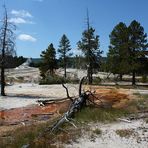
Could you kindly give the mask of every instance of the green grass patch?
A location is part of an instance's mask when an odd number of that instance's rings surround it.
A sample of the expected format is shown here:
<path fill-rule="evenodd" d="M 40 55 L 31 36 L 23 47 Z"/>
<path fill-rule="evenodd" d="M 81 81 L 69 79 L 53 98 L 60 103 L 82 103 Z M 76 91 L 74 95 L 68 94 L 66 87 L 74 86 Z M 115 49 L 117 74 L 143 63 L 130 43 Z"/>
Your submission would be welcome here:
<path fill-rule="evenodd" d="M 41 123 L 37 125 L 34 124 L 29 126 L 23 126 L 19 128 L 18 128 L 14 131 L 10 132 L 6 134 L 6 137 L 0 137 L 0 144 L 1 142 L 0 147 L 3 148 L 20 148 L 24 145 L 28 144 L 34 140 L 39 134 L 40 132 L 41 134 L 41 131 L 45 129 L 46 126 L 47 128 L 47 123 L 45 124 L 46 123 Z"/>
<path fill-rule="evenodd" d="M 112 109 L 97 108 L 91 107 L 87 107 L 83 109 L 76 115 L 75 119 L 76 117 L 75 121 L 76 120 L 80 122 L 111 122 L 116 121 L 117 118 L 121 117 L 126 116 L 128 115 L 128 111 L 127 111 L 123 109 L 116 109 L 110 108 Z"/>

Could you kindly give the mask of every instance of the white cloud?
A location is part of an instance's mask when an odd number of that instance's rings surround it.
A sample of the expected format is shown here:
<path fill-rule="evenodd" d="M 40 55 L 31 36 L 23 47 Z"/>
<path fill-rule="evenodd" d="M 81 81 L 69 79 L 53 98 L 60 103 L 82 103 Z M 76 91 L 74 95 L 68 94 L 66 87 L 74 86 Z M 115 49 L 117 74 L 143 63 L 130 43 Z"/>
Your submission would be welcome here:
<path fill-rule="evenodd" d="M 24 34 L 20 34 L 18 37 L 19 40 L 24 41 L 36 42 L 37 40 L 37 39 L 31 36 L 32 35 Z"/>
<path fill-rule="evenodd" d="M 17 17 L 23 17 L 23 18 L 27 17 L 31 18 L 32 16 L 28 11 L 22 10 L 16 11 L 18 10 L 13 10 L 12 9 L 11 14 L 16 16 Z"/>
<path fill-rule="evenodd" d="M 20 17 L 16 18 L 11 18 L 10 17 L 9 22 L 17 24 L 23 24 L 27 23 L 26 20 L 25 20 L 22 18 L 18 18 Z"/>
<path fill-rule="evenodd" d="M 14 18 L 10 18 L 9 21 L 9 22 L 17 24 L 34 24 L 32 21 L 26 20 L 22 18 L 18 17 Z"/>

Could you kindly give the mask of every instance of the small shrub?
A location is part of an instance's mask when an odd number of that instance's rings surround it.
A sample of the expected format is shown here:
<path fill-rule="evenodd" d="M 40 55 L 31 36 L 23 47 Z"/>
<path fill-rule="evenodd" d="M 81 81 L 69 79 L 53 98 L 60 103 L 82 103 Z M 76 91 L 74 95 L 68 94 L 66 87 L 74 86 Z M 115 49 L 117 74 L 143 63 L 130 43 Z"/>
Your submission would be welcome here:
<path fill-rule="evenodd" d="M 40 85 L 53 84 L 57 84 L 68 83 L 72 83 L 76 84 L 79 83 L 79 79 L 77 78 L 73 78 L 69 79 L 71 78 L 64 79 L 66 78 L 56 75 L 52 75 L 54 76 L 49 75 L 49 76 L 45 78 L 40 80 Z"/>
<path fill-rule="evenodd" d="M 141 81 L 143 83 L 144 83 L 148 82 L 148 80 L 147 75 L 143 75 Z"/>
<path fill-rule="evenodd" d="M 68 79 L 67 81 L 65 78 L 55 75 L 52 76 L 50 75 L 44 79 L 40 80 L 40 85 L 51 84 L 58 84 L 67 83 Z"/>
<path fill-rule="evenodd" d="M 101 83 L 101 78 L 99 77 L 95 77 L 93 80 L 93 84 L 96 84 L 94 85 L 99 84 Z"/>
<path fill-rule="evenodd" d="M 121 137 L 128 138 L 133 135 L 134 131 L 130 129 L 122 129 L 120 130 L 116 130 L 116 134 L 120 136 Z"/>
<path fill-rule="evenodd" d="M 97 128 L 98 129 L 93 130 L 93 134 L 94 133 L 97 135 L 101 135 L 102 133 L 102 131 L 101 130 Z"/>

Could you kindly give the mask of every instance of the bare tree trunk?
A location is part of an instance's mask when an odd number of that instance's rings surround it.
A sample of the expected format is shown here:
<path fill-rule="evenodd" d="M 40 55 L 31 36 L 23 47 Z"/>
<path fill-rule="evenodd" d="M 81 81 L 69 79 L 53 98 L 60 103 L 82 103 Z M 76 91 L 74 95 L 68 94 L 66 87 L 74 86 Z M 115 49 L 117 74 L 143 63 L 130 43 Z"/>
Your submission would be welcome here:
<path fill-rule="evenodd" d="M 4 96 L 5 96 L 5 77 L 4 70 L 4 66 L 2 64 L 1 71 L 1 95 Z"/>
<path fill-rule="evenodd" d="M 122 76 L 124 75 L 120 74 L 119 77 L 120 81 L 122 81 Z"/>
<path fill-rule="evenodd" d="M 67 76 L 66 73 L 66 55 L 65 54 L 67 53 L 64 53 L 64 76 L 65 80 Z"/>
<path fill-rule="evenodd" d="M 87 71 L 88 83 L 91 84 L 92 84 L 92 72 L 93 74 L 91 64 L 89 64 Z"/>
<path fill-rule="evenodd" d="M 93 76 L 93 70 L 91 64 L 90 66 L 90 84 L 92 84 L 93 79 L 92 74 Z"/>
<path fill-rule="evenodd" d="M 64 77 L 66 80 L 67 75 L 66 74 L 66 64 L 64 67 Z"/>
<path fill-rule="evenodd" d="M 1 68 L 0 66 L 1 70 L 1 95 L 4 96 L 5 96 L 5 66 L 6 68 L 5 64 L 6 60 L 5 57 L 6 59 L 6 54 L 13 54 L 14 44 L 13 40 L 14 38 L 13 31 L 15 28 L 15 26 L 12 26 L 14 25 L 8 22 L 7 10 L 4 4 L 4 11 L 5 9 L 4 18 L 2 22 L 3 23 L 1 28 L 0 29 L 1 35 L 0 33 L 1 43 L 1 62 L 0 60 L 1 64 L 0 62 L 1 66 L 0 64 Z"/>
<path fill-rule="evenodd" d="M 133 69 L 132 78 L 132 85 L 135 85 L 136 84 L 135 75 L 135 71 Z"/>
<path fill-rule="evenodd" d="M 5 54 L 6 40 L 7 25 L 8 18 L 7 17 L 7 12 L 4 13 L 6 13 L 5 16 L 6 14 L 5 18 L 4 22 L 5 20 L 4 25 L 4 33 L 2 45 L 2 54 L 1 69 L 1 95 L 4 96 L 5 96 Z"/>

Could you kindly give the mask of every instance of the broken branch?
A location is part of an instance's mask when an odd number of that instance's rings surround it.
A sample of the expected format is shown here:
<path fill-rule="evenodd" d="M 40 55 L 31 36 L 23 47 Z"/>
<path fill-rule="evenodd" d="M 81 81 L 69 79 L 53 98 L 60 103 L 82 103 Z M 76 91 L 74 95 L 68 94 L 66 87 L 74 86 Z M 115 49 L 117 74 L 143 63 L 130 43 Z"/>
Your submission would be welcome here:
<path fill-rule="evenodd" d="M 67 98 L 69 98 L 73 103 L 73 100 L 69 95 L 68 89 L 62 82 L 62 85 L 65 89 L 66 90 Z"/>

